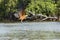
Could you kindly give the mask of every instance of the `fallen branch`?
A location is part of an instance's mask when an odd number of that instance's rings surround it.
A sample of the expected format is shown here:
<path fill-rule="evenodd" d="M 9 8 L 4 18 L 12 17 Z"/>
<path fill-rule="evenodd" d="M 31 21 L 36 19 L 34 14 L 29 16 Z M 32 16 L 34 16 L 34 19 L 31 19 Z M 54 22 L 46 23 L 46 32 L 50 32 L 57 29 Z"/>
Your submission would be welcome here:
<path fill-rule="evenodd" d="M 47 17 L 43 19 L 41 20 L 43 21 L 49 19 L 57 20 L 57 17 Z"/>

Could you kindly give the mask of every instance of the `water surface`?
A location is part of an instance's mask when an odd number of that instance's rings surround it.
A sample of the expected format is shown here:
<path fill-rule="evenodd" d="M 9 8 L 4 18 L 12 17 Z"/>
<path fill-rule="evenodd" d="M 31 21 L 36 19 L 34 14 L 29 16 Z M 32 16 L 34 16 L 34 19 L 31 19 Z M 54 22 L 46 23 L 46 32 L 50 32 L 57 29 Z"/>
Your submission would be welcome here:
<path fill-rule="evenodd" d="M 0 23 L 0 40 L 2 39 L 3 40 L 60 40 L 60 22 L 33 22 L 27 23 L 29 22 L 25 23 L 26 22 L 22 23 Z"/>

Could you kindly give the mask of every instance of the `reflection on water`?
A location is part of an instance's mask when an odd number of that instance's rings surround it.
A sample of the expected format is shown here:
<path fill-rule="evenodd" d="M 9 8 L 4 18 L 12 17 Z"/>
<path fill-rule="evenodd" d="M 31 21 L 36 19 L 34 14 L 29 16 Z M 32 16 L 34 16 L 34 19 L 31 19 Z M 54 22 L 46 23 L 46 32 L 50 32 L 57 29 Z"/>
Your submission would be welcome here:
<path fill-rule="evenodd" d="M 0 23 L 0 40 L 60 40 L 60 22 L 34 22 L 32 23 Z"/>

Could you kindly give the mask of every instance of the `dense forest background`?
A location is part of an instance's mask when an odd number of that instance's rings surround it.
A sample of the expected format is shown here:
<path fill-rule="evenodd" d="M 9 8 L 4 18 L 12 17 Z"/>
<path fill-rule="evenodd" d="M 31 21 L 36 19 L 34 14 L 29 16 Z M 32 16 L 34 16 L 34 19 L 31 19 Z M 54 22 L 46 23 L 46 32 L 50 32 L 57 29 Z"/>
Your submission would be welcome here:
<path fill-rule="evenodd" d="M 54 16 L 58 17 L 58 22 L 59 20 L 60 16 L 59 18 L 60 14 L 60 0 L 0 0 L 0 20 L 2 20 L 6 19 L 9 15 L 9 13 L 19 12 L 18 11 L 18 10 L 23 9 L 25 9 L 27 15 L 28 14 L 28 10 L 29 11 L 33 12 L 33 14 L 41 14 L 49 16 Z"/>

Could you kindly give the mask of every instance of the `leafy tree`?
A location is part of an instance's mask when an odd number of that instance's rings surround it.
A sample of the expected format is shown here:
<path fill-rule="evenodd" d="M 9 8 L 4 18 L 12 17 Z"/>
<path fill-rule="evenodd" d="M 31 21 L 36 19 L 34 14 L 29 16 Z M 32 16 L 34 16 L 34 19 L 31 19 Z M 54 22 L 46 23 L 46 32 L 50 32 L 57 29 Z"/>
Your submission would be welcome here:
<path fill-rule="evenodd" d="M 59 21 L 60 19 L 60 0 L 58 0 L 57 3 L 57 15 Z"/>
<path fill-rule="evenodd" d="M 19 10 L 23 9 L 27 11 L 32 11 L 34 14 L 41 14 L 49 16 L 50 15 L 51 16 L 55 16 L 57 14 L 59 17 L 60 13 L 60 0 L 0 0 L 0 17 L 3 17 L 8 16 L 9 12 L 14 12 L 18 11 L 19 8 Z M 28 13 L 29 12 L 27 12 L 27 13 Z"/>
<path fill-rule="evenodd" d="M 4 13 L 5 8 L 4 4 L 4 0 L 0 0 L 0 17 L 2 17 Z"/>
<path fill-rule="evenodd" d="M 18 0 L 10 0 L 6 2 L 8 3 L 4 5 L 6 6 L 6 12 L 12 12 L 16 11 L 16 7 L 18 2 Z"/>
<path fill-rule="evenodd" d="M 45 15 L 48 14 L 49 15 L 50 14 L 51 15 L 55 13 L 56 5 L 57 4 L 54 4 L 52 0 L 31 0 L 31 3 L 27 6 L 26 11 L 31 11 L 36 14 L 41 13 Z"/>

